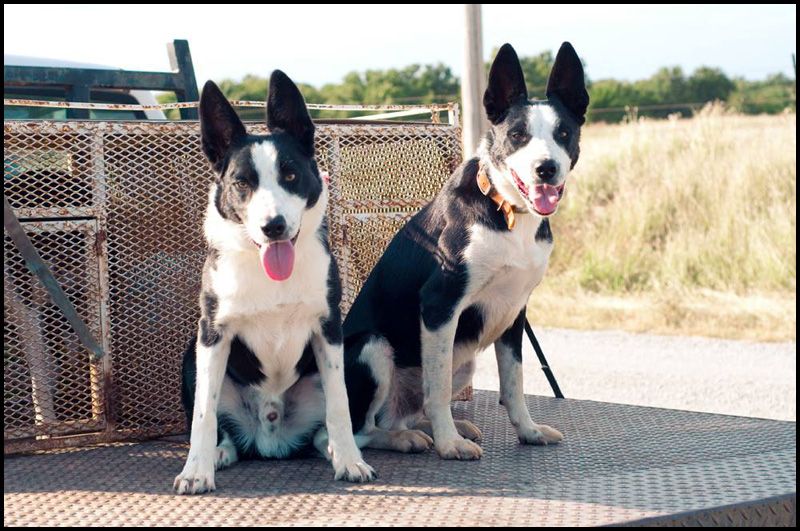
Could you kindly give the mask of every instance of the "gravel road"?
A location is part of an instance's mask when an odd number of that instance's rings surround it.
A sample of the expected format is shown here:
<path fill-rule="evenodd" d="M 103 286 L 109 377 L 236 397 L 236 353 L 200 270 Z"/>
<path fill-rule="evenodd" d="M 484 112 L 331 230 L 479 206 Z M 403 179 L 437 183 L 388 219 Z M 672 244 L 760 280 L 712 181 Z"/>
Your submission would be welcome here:
<path fill-rule="evenodd" d="M 761 343 L 692 337 L 647 335 L 615 331 L 580 331 L 561 329 L 537 329 L 536 334 L 565 397 L 785 420 L 796 421 L 796 342 Z M 525 337 L 523 354 L 525 393 L 553 396 L 540 367 L 533 350 Z M 473 384 L 475 388 L 498 390 L 498 380 L 495 356 L 491 348 L 479 356 Z"/>

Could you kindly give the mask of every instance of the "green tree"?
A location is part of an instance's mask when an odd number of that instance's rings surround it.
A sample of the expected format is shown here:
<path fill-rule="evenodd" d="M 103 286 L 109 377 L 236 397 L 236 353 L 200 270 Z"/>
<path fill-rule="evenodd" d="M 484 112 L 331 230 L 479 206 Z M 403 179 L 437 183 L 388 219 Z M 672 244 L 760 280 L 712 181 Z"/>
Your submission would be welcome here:
<path fill-rule="evenodd" d="M 586 82 L 590 96 L 589 121 L 622 121 L 628 108 L 637 108 L 639 115 L 661 117 L 677 112 L 687 116 L 707 102 L 719 100 L 744 113 L 777 113 L 787 108 L 796 109 L 796 82 L 781 73 L 760 81 L 728 78 L 720 69 L 707 66 L 698 67 L 688 78 L 680 67 L 663 67 L 648 78 L 631 82 L 608 79 Z M 329 83 L 318 88 L 301 82 L 299 86 L 308 103 L 343 104 L 417 104 L 458 102 L 460 98 L 460 81 L 448 66 L 440 63 L 426 65 L 414 64 L 401 68 L 349 72 L 339 83 Z M 544 98 L 548 77 L 555 58 L 550 50 L 519 58 L 531 98 Z M 248 74 L 239 81 L 227 79 L 218 83 L 224 94 L 232 100 L 266 101 L 268 79 Z M 344 118 L 361 114 L 342 111 L 311 111 L 314 118 Z M 264 110 L 260 108 L 239 108 L 240 115 L 247 120 L 263 120 Z M 173 93 L 158 96 L 160 102 L 176 101 Z M 178 118 L 178 111 L 168 111 L 168 118 Z M 491 63 L 486 62 L 487 75 Z"/>
<path fill-rule="evenodd" d="M 688 80 L 688 88 L 690 101 L 695 102 L 708 102 L 717 100 L 726 101 L 729 97 L 736 87 L 733 81 L 731 80 L 718 68 L 703 66 L 696 69 Z"/>

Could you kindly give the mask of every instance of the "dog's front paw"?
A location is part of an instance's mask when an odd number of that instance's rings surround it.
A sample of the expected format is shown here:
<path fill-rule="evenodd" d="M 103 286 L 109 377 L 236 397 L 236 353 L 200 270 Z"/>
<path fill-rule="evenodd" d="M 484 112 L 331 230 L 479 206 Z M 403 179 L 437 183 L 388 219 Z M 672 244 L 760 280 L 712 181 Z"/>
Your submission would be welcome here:
<path fill-rule="evenodd" d="M 540 425 L 534 424 L 526 428 L 519 427 L 518 432 L 519 441 L 523 444 L 542 445 L 554 444 L 563 440 L 564 436 L 557 430 L 546 425 Z"/>
<path fill-rule="evenodd" d="M 174 479 L 173 488 L 177 494 L 197 494 L 205 492 L 210 492 L 215 490 L 215 481 L 214 466 L 213 462 L 201 463 L 199 458 L 189 457 L 183 471 Z"/>
<path fill-rule="evenodd" d="M 369 482 L 376 478 L 376 474 L 373 468 L 361 459 L 355 461 L 344 463 L 337 463 L 334 459 L 335 480 L 343 480 L 351 482 L 362 483 Z"/>
<path fill-rule="evenodd" d="M 446 459 L 471 460 L 477 460 L 481 458 L 483 452 L 481 447 L 477 444 L 469 440 L 459 437 L 459 438 L 441 442 L 435 439 L 434 445 L 441 458 Z"/>

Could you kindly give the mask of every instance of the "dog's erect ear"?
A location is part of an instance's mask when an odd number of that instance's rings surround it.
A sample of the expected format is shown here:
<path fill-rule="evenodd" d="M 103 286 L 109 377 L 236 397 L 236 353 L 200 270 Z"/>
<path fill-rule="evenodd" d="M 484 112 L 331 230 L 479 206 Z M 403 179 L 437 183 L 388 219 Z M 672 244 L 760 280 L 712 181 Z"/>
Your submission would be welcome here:
<path fill-rule="evenodd" d="M 307 155 L 311 156 L 314 152 L 314 127 L 302 95 L 297 87 L 286 74 L 279 70 L 275 70 L 271 75 L 267 108 L 267 125 L 270 130 L 283 130 L 296 138 Z"/>
<path fill-rule="evenodd" d="M 218 173 L 222 170 L 224 158 L 231 146 L 243 139 L 247 134 L 244 126 L 232 107 L 215 83 L 209 80 L 204 86 L 199 105 L 199 113 L 201 128 L 201 136 L 202 148 L 213 167 Z"/>
<path fill-rule="evenodd" d="M 510 106 L 521 101 L 527 101 L 528 96 L 523 73 L 518 57 L 512 46 L 506 43 L 501 47 L 496 56 L 490 70 L 487 88 L 483 100 L 484 105 L 488 118 L 492 124 L 497 124 L 504 118 Z"/>
<path fill-rule="evenodd" d="M 557 54 L 554 65 L 551 71 L 546 92 L 548 98 L 554 96 L 558 98 L 576 118 L 581 126 L 585 121 L 585 115 L 589 102 L 589 96 L 586 90 L 582 64 L 572 45 L 568 42 L 563 42 Z"/>

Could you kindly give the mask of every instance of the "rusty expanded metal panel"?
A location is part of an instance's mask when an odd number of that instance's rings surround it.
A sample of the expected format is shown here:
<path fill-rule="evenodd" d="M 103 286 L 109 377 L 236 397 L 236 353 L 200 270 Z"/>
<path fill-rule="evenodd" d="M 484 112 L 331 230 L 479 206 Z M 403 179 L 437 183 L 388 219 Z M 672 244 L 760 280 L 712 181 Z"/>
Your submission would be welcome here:
<path fill-rule="evenodd" d="M 80 238 L 65 235 L 42 238 L 29 234 L 58 280 L 65 279 L 68 295 L 108 354 L 93 365 L 68 326 L 56 323 L 58 313 L 7 240 L 4 248 L 6 267 L 4 324 L 6 401 L 4 438 L 6 452 L 69 445 L 79 439 L 61 440 L 49 436 L 95 432 L 79 442 L 148 437 L 185 431 L 185 422 L 179 399 L 181 354 L 196 325 L 200 272 L 205 253 L 202 224 L 212 172 L 199 147 L 199 128 L 197 122 L 4 122 L 4 193 L 25 227 L 47 227 L 54 236 L 77 226 L 85 228 L 86 253 L 72 260 L 70 253 L 83 249 Z M 437 192 L 461 160 L 460 131 L 456 125 L 339 123 L 317 125 L 317 157 L 320 167 L 331 174 L 329 220 L 332 249 L 340 265 L 343 282 L 342 310 L 347 311 L 365 278 L 400 225 Z M 54 395 L 55 422 L 37 421 L 37 401 Z M 264 124 L 247 124 L 253 134 L 266 133 Z M 70 289 L 69 281 L 83 283 Z M 42 321 L 46 306 L 49 322 Z M 37 341 L 43 354 L 35 354 Z"/>
<path fill-rule="evenodd" d="M 4 439 L 10 439 L 51 435 L 67 435 L 101 430 L 105 427 L 103 370 L 102 361 L 96 360 L 84 349 L 61 311 L 52 301 L 39 279 L 28 270 L 20 253 L 6 234 L 4 241 Z M 23 222 L 22 227 L 45 261 L 49 263 L 53 274 L 94 336 L 100 338 L 102 326 L 101 303 L 103 297 L 100 279 L 100 262 L 102 255 L 97 252 L 97 222 L 93 220 L 76 221 Z"/>
<path fill-rule="evenodd" d="M 441 189 L 444 182 L 461 162 L 460 129 L 448 126 L 337 126 L 320 126 L 317 157 L 321 165 L 332 174 L 329 210 L 330 215 L 332 248 L 340 266 L 343 283 L 343 312 L 346 313 L 373 267 L 398 229 Z"/>

